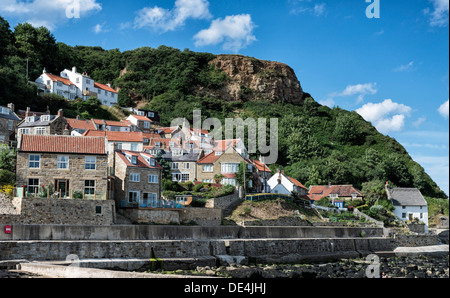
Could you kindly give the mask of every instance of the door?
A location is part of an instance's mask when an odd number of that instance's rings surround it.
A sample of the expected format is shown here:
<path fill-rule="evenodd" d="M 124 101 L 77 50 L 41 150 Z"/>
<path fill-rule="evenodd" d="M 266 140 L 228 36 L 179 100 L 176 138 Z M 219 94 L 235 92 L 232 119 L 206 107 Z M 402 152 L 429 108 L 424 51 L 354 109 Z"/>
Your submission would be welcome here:
<path fill-rule="evenodd" d="M 413 221 L 413 214 L 409 214 L 409 220 L 412 221 Z"/>
<path fill-rule="evenodd" d="M 69 180 L 63 179 L 57 179 L 55 182 L 55 191 L 59 193 L 59 197 L 63 198 L 69 195 Z"/>

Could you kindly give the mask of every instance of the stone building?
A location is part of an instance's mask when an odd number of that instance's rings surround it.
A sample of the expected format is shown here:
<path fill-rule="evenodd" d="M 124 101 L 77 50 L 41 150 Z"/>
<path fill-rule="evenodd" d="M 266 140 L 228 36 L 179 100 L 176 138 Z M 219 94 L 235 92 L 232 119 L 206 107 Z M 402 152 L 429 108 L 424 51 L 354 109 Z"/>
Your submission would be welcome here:
<path fill-rule="evenodd" d="M 151 208 L 159 204 L 161 197 L 162 168 L 153 156 L 147 153 L 122 150 L 115 151 L 114 166 L 115 170 L 114 181 L 114 196 L 117 204 L 121 207 Z"/>
<path fill-rule="evenodd" d="M 194 181 L 197 177 L 197 166 L 196 164 L 199 159 L 201 152 L 198 151 L 186 152 L 182 149 L 165 152 L 161 157 L 168 162 L 171 168 L 172 180 L 176 181 L 181 183 L 189 181 Z"/>
<path fill-rule="evenodd" d="M 22 135 L 70 135 L 70 132 L 68 123 L 63 115 L 63 110 L 59 110 L 57 115 L 51 115 L 49 113 L 39 116 L 30 113 L 28 108 L 25 117 L 18 125 L 17 139 L 20 146 L 20 139 Z"/>
<path fill-rule="evenodd" d="M 56 192 L 56 196 L 63 198 L 71 198 L 95 200 L 106 200 L 108 196 L 108 164 L 105 138 L 97 137 L 48 136 L 36 135 L 24 135 L 21 139 L 20 147 L 17 155 L 16 186 L 25 188 L 28 196 L 34 197 L 43 192 L 43 187 Z"/>
<path fill-rule="evenodd" d="M 232 185 L 237 187 L 238 183 L 236 179 L 236 175 L 239 171 L 239 164 L 245 161 L 251 173 L 253 170 L 253 165 L 251 161 L 245 158 L 240 154 L 236 150 L 234 147 L 230 147 L 223 152 L 214 151 L 200 159 L 197 163 L 197 180 L 200 182 L 215 183 L 218 177 L 221 177 L 220 185 Z M 248 177 L 249 184 L 252 186 L 252 177 Z"/>
<path fill-rule="evenodd" d="M 19 122 L 20 122 L 20 118 L 15 113 L 15 109 L 14 104 L 8 104 L 7 107 L 0 106 L 0 145 L 4 144 L 9 145 L 11 141 L 14 141 L 15 137 L 15 131 Z"/>

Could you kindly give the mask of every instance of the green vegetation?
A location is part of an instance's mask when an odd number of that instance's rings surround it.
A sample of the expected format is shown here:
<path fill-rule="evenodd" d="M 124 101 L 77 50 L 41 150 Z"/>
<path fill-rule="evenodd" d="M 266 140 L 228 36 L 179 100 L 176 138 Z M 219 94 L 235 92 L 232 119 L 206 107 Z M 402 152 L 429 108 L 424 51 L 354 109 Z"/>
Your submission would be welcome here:
<path fill-rule="evenodd" d="M 162 125 L 169 125 L 174 118 L 183 117 L 192 122 L 192 110 L 201 110 L 203 119 L 214 117 L 224 122 L 225 118 L 279 118 L 279 160 L 271 169 L 283 168 L 288 175 L 302 182 L 306 186 L 328 183 L 339 184 L 352 184 L 374 200 L 382 198 L 383 190 L 378 187 L 388 181 L 399 187 L 416 187 L 426 196 L 437 198 L 447 198 L 445 194 L 395 139 L 381 134 L 368 122 L 355 112 L 346 111 L 338 107 L 332 109 L 318 104 L 309 93 L 304 93 L 304 106 L 282 103 L 271 103 L 263 99 L 252 101 L 228 101 L 201 94 L 200 90 L 222 88 L 228 81 L 228 75 L 208 64 L 216 56 L 208 53 L 196 53 L 187 49 L 183 51 L 164 46 L 155 49 L 146 47 L 124 52 L 113 50 L 106 51 L 98 47 L 73 47 L 57 42 L 52 34 L 45 28 L 34 28 L 28 24 L 18 24 L 12 32 L 7 21 L 0 17 L 0 105 L 14 102 L 19 109 L 28 106 L 39 111 L 47 104 L 54 113 L 57 108 L 64 108 L 68 116 L 80 115 L 84 118 L 92 117 L 110 119 L 117 118 L 94 101 L 69 103 L 57 98 L 37 98 L 35 89 L 27 83 L 26 72 L 27 58 L 29 62 L 29 77 L 32 81 L 40 75 L 45 66 L 48 72 L 58 73 L 65 68 L 76 66 L 79 72 L 86 72 L 97 81 L 120 88 L 120 104 L 125 105 L 140 102 L 150 109 L 160 112 Z M 244 87 L 240 91 L 244 96 L 252 91 Z M 254 154 L 253 159 L 260 155 Z"/>

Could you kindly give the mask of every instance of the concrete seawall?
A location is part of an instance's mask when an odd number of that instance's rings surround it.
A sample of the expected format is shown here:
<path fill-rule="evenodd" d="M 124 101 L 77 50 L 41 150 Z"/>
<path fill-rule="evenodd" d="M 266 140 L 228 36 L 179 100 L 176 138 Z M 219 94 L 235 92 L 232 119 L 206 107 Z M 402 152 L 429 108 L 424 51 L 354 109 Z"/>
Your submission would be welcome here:
<path fill-rule="evenodd" d="M 215 256 L 244 256 L 259 262 L 295 262 L 306 259 L 325 258 L 360 257 L 374 252 L 391 251 L 396 247 L 394 241 L 389 238 L 379 238 L 313 239 L 252 239 L 230 240 L 178 240 L 120 241 L 0 241 L 0 260 L 16 260 L 21 259 L 31 261 L 58 261 L 65 260 L 70 255 L 77 255 L 79 259 L 104 259 L 108 258 L 129 259 L 150 259 L 153 253 L 157 258 L 189 258 Z"/>
<path fill-rule="evenodd" d="M 348 227 L 251 227 L 229 226 L 215 226 L 211 227 L 193 226 L 126 225 L 122 226 L 88 226 L 66 225 L 13 225 L 11 234 L 3 234 L 4 226 L 0 224 L 0 241 L 55 240 L 71 240 L 75 241 L 84 240 L 97 240 L 101 241 L 110 240 L 114 241 L 141 240 L 178 240 L 201 239 L 253 239 L 276 238 L 280 239 L 293 238 L 350 238 L 369 237 L 383 237 L 383 229 L 371 227 L 364 228 Z"/>

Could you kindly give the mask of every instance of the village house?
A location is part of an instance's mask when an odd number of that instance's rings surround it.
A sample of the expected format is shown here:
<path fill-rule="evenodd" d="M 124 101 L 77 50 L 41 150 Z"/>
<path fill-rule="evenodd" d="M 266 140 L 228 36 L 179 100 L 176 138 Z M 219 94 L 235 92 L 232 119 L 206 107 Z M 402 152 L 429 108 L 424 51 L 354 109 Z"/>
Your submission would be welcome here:
<path fill-rule="evenodd" d="M 153 122 L 160 122 L 160 116 L 158 112 L 144 109 L 133 108 L 135 109 L 132 109 L 132 112 L 140 116 L 144 116 L 148 118 Z"/>
<path fill-rule="evenodd" d="M 270 193 L 281 194 L 292 195 L 290 194 L 295 193 L 302 197 L 307 197 L 307 189 L 305 186 L 295 179 L 286 175 L 285 175 L 284 171 L 281 171 L 271 177 L 267 182 L 270 189 Z"/>
<path fill-rule="evenodd" d="M 71 70 L 66 69 L 60 73 L 60 76 L 47 73 L 45 69 L 40 77 L 35 80 L 35 84 L 38 88 L 40 90 L 45 93 L 53 93 L 63 97 L 69 100 L 74 100 L 77 98 L 81 98 L 85 100 L 89 99 L 91 97 L 96 97 L 103 105 L 112 106 L 118 103 L 118 92 L 113 89 L 110 85 L 107 85 L 96 82 L 85 73 L 83 74 L 78 73 L 75 66 Z"/>
<path fill-rule="evenodd" d="M 314 186 L 310 186 L 309 193 L 309 197 L 312 203 L 318 201 L 324 197 L 328 197 L 332 202 L 332 204 L 340 208 L 344 208 L 344 202 L 351 200 L 363 200 L 363 194 L 358 190 L 351 185 L 334 185 L 328 184 L 330 185 Z"/>
<path fill-rule="evenodd" d="M 63 114 L 63 110 L 59 110 L 57 115 L 51 115 L 48 113 L 38 116 L 30 113 L 28 108 L 25 117 L 18 125 L 17 137 L 16 137 L 20 146 L 20 140 L 22 135 L 70 135 L 69 125 L 65 118 Z"/>
<path fill-rule="evenodd" d="M 108 142 L 108 149 L 110 152 L 114 152 L 114 150 L 126 150 L 139 152 L 143 152 L 143 134 L 140 132 L 127 132 L 107 131 L 91 130 L 87 130 L 82 136 L 95 137 L 106 137 Z"/>
<path fill-rule="evenodd" d="M 152 132 L 151 129 L 151 124 L 152 120 L 151 120 L 145 116 L 135 115 L 130 115 L 126 120 L 126 122 L 124 123 L 129 123 L 132 128 L 132 131 L 135 131 L 148 133 Z"/>
<path fill-rule="evenodd" d="M 197 181 L 208 183 L 216 183 L 219 177 L 221 178 L 218 184 L 227 185 L 232 185 L 237 187 L 238 183 L 236 179 L 236 175 L 239 171 L 239 166 L 243 161 L 251 172 L 253 172 L 253 165 L 251 161 L 243 157 L 234 147 L 230 146 L 225 152 L 213 152 L 201 158 L 197 163 Z M 253 177 L 248 177 L 248 182 L 250 187 L 253 187 Z"/>
<path fill-rule="evenodd" d="M 83 137 L 61 136 L 25 135 L 21 139 L 20 147 L 17 154 L 17 160 L 16 183 L 17 187 L 24 187 L 30 196 L 36 196 L 41 192 L 43 186 L 58 193 L 58 196 L 62 198 L 71 198 L 105 200 L 107 199 L 108 180 L 107 173 L 108 168 L 107 159 L 107 152 L 106 141 L 104 137 Z"/>
<path fill-rule="evenodd" d="M 254 186 L 256 192 L 261 193 L 270 193 L 270 187 L 268 183 L 269 180 L 272 176 L 272 172 L 268 166 L 263 162 L 265 158 L 261 157 L 260 160 L 252 160 L 252 162 L 254 166 L 254 174 L 256 177 L 256 179 L 254 179 L 256 183 Z"/>
<path fill-rule="evenodd" d="M 0 106 L 0 145 L 10 145 L 15 139 L 15 133 L 17 126 L 20 121 L 20 119 L 15 112 L 15 106 L 11 103 L 6 107 Z"/>
<path fill-rule="evenodd" d="M 183 149 L 179 149 L 177 150 L 167 151 L 162 155 L 162 159 L 166 160 L 169 164 L 171 169 L 172 180 L 181 183 L 189 181 L 194 181 L 197 177 L 197 162 L 201 153 L 198 151 L 185 152 Z"/>
<path fill-rule="evenodd" d="M 419 190 L 415 188 L 389 188 L 389 184 L 386 184 L 386 191 L 388 198 L 392 203 L 394 207 L 394 212 L 395 216 L 399 218 L 403 221 L 412 221 L 416 220 L 425 224 L 425 231 L 428 232 L 428 206 L 427 202 Z"/>
<path fill-rule="evenodd" d="M 133 207 L 140 208 L 150 208 L 157 207 L 161 198 L 162 168 L 156 160 L 154 156 L 146 153 L 123 150 L 117 150 L 115 153 L 114 165 L 115 169 L 114 182 L 114 195 L 116 202 L 120 207 L 125 208 Z"/>

